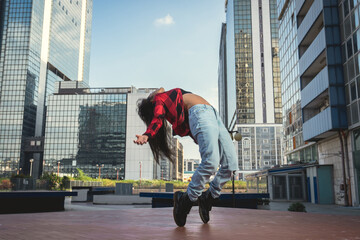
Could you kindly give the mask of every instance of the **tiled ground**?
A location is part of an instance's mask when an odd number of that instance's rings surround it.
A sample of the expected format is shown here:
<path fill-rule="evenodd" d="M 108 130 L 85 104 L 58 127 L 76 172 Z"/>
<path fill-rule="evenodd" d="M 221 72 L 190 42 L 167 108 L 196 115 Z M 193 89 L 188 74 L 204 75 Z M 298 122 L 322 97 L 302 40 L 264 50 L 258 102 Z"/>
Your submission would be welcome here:
<path fill-rule="evenodd" d="M 12 240 L 23 239 L 48 239 L 52 240 L 61 239 L 147 239 L 151 240 L 166 239 L 258 239 L 360 239 L 360 216 L 333 215 L 306 213 L 298 213 L 278 211 L 220 208 L 212 208 L 210 223 L 202 224 L 198 212 L 198 208 L 194 207 L 189 215 L 186 227 L 178 228 L 172 220 L 172 208 L 139 208 L 112 210 L 82 211 L 72 211 L 45 213 L 0 215 L 0 239 Z"/>

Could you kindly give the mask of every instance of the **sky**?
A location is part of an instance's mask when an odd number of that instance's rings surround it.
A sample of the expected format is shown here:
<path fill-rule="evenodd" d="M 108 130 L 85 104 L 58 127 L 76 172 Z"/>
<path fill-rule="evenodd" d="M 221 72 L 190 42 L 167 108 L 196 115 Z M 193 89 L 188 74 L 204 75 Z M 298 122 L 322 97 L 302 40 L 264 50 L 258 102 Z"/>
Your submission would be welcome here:
<path fill-rule="evenodd" d="M 163 87 L 167 90 L 178 87 L 202 96 L 216 108 L 218 107 L 218 95 L 217 88 L 220 36 L 222 22 L 225 22 L 225 0 L 93 0 L 93 12 L 90 67 L 90 87 L 128 87 L 133 86 L 137 88 L 156 88 Z M 197 146 L 190 137 L 178 138 L 184 147 L 184 159 L 201 159 Z"/>

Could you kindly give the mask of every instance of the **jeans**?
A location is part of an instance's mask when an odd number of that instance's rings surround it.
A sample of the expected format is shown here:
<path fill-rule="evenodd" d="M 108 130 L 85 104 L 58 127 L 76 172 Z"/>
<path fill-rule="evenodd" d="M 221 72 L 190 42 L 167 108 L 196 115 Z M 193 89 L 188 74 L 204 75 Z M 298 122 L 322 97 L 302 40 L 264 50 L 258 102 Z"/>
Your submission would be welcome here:
<path fill-rule="evenodd" d="M 238 163 L 233 142 L 232 141 L 229 133 L 222 122 L 219 115 L 211 105 L 198 104 L 189 109 L 189 119 L 190 129 L 193 136 L 198 144 L 202 160 L 192 177 L 191 181 L 188 186 L 187 193 L 191 201 L 196 201 L 199 196 L 201 195 L 206 183 L 209 181 L 211 175 L 217 172 L 214 178 L 210 183 L 210 191 L 213 197 L 216 198 L 220 196 L 223 185 L 231 179 L 232 173 L 233 171 L 238 170 Z"/>

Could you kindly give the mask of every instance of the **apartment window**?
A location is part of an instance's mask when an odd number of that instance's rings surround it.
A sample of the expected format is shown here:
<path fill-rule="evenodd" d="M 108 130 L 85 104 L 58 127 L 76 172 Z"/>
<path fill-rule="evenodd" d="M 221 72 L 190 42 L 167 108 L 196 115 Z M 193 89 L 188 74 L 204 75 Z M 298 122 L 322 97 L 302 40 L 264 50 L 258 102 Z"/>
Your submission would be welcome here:
<path fill-rule="evenodd" d="M 352 123 L 352 124 L 356 124 L 359 121 L 358 110 L 357 102 L 354 102 L 351 106 Z"/>
<path fill-rule="evenodd" d="M 351 102 L 357 99 L 356 92 L 356 90 L 355 81 L 354 81 L 350 83 L 351 100 Z"/>
<path fill-rule="evenodd" d="M 349 7 L 348 0 L 345 0 L 343 3 L 344 16 L 346 17 L 349 13 Z"/>
<path fill-rule="evenodd" d="M 345 38 L 348 38 L 351 33 L 351 29 L 350 18 L 349 16 L 346 20 L 345 18 L 345 24 L 344 22 L 345 28 Z"/>
<path fill-rule="evenodd" d="M 352 41 L 351 37 L 347 42 L 347 50 L 348 58 L 350 58 L 351 57 L 353 53 Z"/>
<path fill-rule="evenodd" d="M 353 58 L 351 59 L 350 59 L 347 65 L 348 65 L 348 76 L 349 80 L 348 78 L 349 81 L 353 79 L 355 76 L 354 60 Z"/>
<path fill-rule="evenodd" d="M 357 95 L 359 99 L 360 97 L 360 77 L 357 77 L 356 81 L 357 85 Z"/>

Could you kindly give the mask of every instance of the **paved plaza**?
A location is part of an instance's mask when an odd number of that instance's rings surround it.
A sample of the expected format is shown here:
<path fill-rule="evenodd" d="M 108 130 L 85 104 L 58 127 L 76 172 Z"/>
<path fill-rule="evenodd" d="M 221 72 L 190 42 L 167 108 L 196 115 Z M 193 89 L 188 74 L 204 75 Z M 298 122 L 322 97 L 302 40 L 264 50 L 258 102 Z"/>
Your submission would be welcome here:
<path fill-rule="evenodd" d="M 121 206 L 82 204 L 70 204 L 67 200 L 65 212 L 36 213 L 32 214 L 18 214 L 0 215 L 0 239 L 12 240 L 23 239 L 97 239 L 149 239 L 153 240 L 164 239 L 284 239 L 360 239 L 360 210 L 356 208 L 346 208 L 335 206 L 326 207 L 332 214 L 316 213 L 300 213 L 284 211 L 288 203 L 276 203 L 272 207 L 281 211 L 267 210 L 259 210 L 224 208 L 213 208 L 210 221 L 207 225 L 202 223 L 199 216 L 197 207 L 193 208 L 188 218 L 186 226 L 182 228 L 176 226 L 172 217 L 172 208 L 158 208 L 154 209 L 149 206 Z M 338 214 L 331 212 L 339 208 Z"/>

